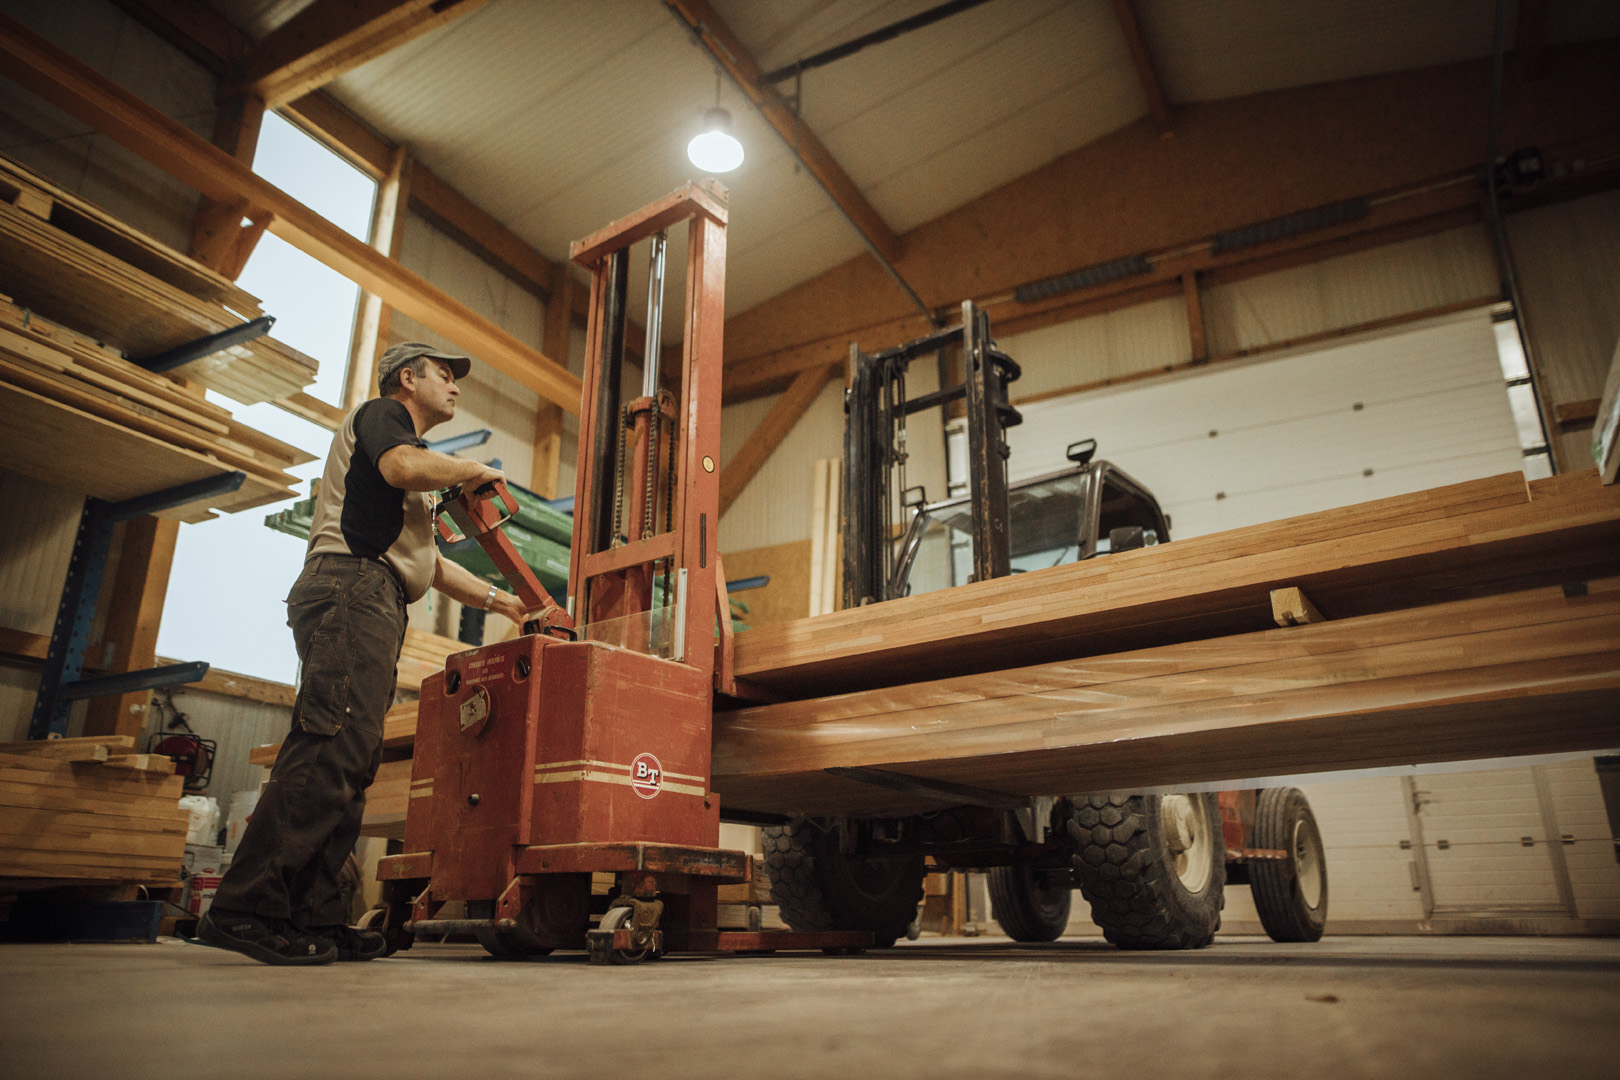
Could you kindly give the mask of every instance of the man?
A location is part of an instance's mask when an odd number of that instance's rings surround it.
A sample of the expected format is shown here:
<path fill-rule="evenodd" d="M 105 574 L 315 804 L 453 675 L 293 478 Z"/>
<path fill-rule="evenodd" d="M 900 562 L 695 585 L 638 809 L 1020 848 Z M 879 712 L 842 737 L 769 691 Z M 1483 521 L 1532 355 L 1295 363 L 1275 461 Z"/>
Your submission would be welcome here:
<path fill-rule="evenodd" d="M 385 954 L 383 935 L 348 927 L 337 878 L 357 839 L 368 789 L 380 764 L 383 718 L 393 699 L 397 662 L 406 627 L 406 607 L 432 587 L 460 602 L 499 613 L 521 625 L 525 612 L 517 599 L 440 556 L 432 539 L 433 493 L 457 483 L 478 486 L 504 477 L 492 467 L 430 451 L 420 436 L 454 416 L 459 380 L 466 377 L 472 361 L 413 342 L 390 347 L 378 362 L 379 396 L 351 412 L 335 436 L 320 483 L 305 565 L 286 600 L 302 671 L 291 727 L 235 856 L 198 931 L 206 941 L 270 964 L 320 964 L 338 960 L 368 960 Z"/>

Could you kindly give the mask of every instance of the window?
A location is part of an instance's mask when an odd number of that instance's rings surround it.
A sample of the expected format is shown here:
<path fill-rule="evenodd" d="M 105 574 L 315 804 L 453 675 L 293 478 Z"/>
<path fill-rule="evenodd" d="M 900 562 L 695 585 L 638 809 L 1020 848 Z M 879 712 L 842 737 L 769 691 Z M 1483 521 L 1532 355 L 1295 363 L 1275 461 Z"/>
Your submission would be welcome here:
<path fill-rule="evenodd" d="M 297 659 L 282 603 L 303 562 L 304 546 L 298 539 L 265 528 L 264 517 L 287 504 L 278 504 L 181 527 L 159 635 L 158 652 L 180 660 L 205 660 L 223 669 L 285 683 L 296 682 Z M 261 300 L 266 313 L 277 317 L 273 336 L 319 360 L 318 378 L 307 392 L 331 404 L 340 403 L 360 292 L 353 283 L 280 239 L 266 233 L 247 264 L 238 284 Z M 274 113 L 264 116 L 254 171 L 357 237 L 367 237 L 377 184 L 317 141 Z M 291 471 L 303 481 L 319 475 L 332 437 L 329 431 L 269 404 L 243 406 L 209 392 L 209 399 L 231 410 L 239 420 L 316 456 L 316 460 Z"/>
<path fill-rule="evenodd" d="M 1529 479 L 1540 479 L 1552 475 L 1552 464 L 1547 435 L 1521 341 L 1519 323 L 1510 311 L 1494 316 L 1493 322 L 1502 372 L 1507 382 L 1507 392 L 1524 456 L 1524 471 Z"/>

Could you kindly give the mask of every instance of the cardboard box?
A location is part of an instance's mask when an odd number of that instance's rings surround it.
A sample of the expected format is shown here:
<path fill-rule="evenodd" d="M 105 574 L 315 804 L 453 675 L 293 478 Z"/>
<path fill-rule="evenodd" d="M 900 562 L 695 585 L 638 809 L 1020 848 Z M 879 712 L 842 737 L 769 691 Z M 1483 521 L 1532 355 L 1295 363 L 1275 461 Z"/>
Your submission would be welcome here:
<path fill-rule="evenodd" d="M 217 872 L 212 874 L 198 874 L 187 878 L 183 898 L 183 905 L 193 916 L 201 917 L 210 907 L 221 881 L 221 876 Z"/>
<path fill-rule="evenodd" d="M 219 876 L 223 869 L 223 847 L 215 845 L 206 845 L 186 844 L 181 869 L 181 879 L 188 879 L 194 876 L 204 875 Z"/>

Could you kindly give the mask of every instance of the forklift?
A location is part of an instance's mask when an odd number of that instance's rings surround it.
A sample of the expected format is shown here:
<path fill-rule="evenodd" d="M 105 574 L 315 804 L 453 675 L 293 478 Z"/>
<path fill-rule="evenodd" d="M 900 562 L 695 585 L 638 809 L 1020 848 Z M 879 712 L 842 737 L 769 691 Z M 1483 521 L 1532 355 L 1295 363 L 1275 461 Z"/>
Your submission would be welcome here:
<path fill-rule="evenodd" d="M 911 931 L 928 870 L 986 870 L 994 917 L 1018 942 L 1053 941 L 1064 933 L 1077 887 L 1109 941 L 1122 948 L 1196 948 L 1209 944 L 1220 924 L 1225 884 L 1250 884 L 1263 927 L 1277 941 L 1316 941 L 1326 924 L 1327 882 L 1321 837 L 1305 796 L 1293 787 L 1207 792 L 1057 794 L 1035 799 L 930 782 L 883 770 L 846 769 L 839 774 L 912 795 L 933 810 L 899 819 L 805 818 L 766 827 L 764 840 L 773 895 L 788 926 L 798 929 L 863 929 L 884 945 Z M 1069 446 L 1070 468 L 1008 485 L 1006 429 L 1022 421 L 1007 392 L 1021 370 L 992 340 L 987 315 L 964 302 L 960 322 L 874 356 L 852 348 L 843 476 L 843 605 L 853 607 L 1169 542 L 1171 522 L 1147 487 L 1097 454 L 1095 439 Z M 967 491 L 930 504 L 922 487 L 906 487 L 907 417 L 960 401 L 966 438 Z M 908 398 L 905 378 L 914 359 L 938 355 L 942 389 Z M 952 355 L 958 357 L 962 380 L 948 386 Z"/>

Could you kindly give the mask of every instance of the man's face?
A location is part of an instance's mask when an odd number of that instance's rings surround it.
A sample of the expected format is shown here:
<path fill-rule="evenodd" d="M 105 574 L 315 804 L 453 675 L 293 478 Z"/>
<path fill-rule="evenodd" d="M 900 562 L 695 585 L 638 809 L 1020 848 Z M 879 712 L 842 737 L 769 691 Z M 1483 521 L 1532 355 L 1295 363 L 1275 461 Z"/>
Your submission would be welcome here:
<path fill-rule="evenodd" d="M 408 371 L 401 380 L 411 379 L 411 383 L 406 383 L 423 413 L 430 421 L 430 426 L 450 420 L 454 417 L 459 390 L 456 384 L 454 375 L 448 364 L 437 360 L 429 359 L 422 375 L 413 379 Z"/>

